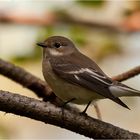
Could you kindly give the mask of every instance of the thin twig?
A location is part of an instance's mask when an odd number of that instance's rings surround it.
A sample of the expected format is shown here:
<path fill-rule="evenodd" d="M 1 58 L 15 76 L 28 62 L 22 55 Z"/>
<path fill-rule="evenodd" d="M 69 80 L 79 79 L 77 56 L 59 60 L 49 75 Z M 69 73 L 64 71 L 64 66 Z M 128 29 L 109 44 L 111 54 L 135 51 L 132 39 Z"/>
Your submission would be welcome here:
<path fill-rule="evenodd" d="M 47 103 L 45 102 L 23 96 L 16 94 L 4 91 L 0 91 L 0 110 L 5 112 L 23 116 L 34 119 L 40 121 L 58 126 L 86 136 L 92 138 L 98 138 L 115 139 L 140 139 L 140 135 L 120 128 L 112 125 L 90 117 L 88 116 L 81 115 L 78 113 L 64 109 L 62 114 L 62 108 L 59 108 L 48 102 Z"/>
<path fill-rule="evenodd" d="M 97 116 L 97 118 L 100 120 L 102 120 L 102 117 L 100 109 L 96 101 L 94 104 L 94 106 Z"/>
<path fill-rule="evenodd" d="M 136 67 L 131 69 L 123 73 L 116 76 L 112 77 L 112 79 L 120 82 L 134 77 L 134 76 L 138 76 L 136 75 L 140 74 L 140 66 L 138 66 Z"/>

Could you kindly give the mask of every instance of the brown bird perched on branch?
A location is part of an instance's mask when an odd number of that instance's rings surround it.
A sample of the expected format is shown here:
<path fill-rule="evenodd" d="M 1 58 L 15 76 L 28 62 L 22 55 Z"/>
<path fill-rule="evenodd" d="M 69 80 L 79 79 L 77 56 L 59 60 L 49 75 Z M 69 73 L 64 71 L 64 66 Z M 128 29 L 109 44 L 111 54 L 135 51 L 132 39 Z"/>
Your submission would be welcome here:
<path fill-rule="evenodd" d="M 116 81 L 114 81 L 105 74 L 94 61 L 89 58 L 81 53 L 79 51 L 72 42 L 72 41 L 64 37 L 60 36 L 52 36 L 47 39 L 43 42 L 42 43 L 38 43 L 36 44 L 42 47 L 43 47 L 43 64 L 42 62 L 43 74 L 45 79 L 52 89 L 56 95 L 66 103 L 71 102 L 77 104 L 88 104 L 83 112 L 84 114 L 92 101 L 96 101 L 100 99 L 103 99 L 108 98 L 122 106 L 129 109 L 127 105 L 122 102 L 118 97 L 127 96 L 140 96 L 140 91 L 136 90 Z"/>

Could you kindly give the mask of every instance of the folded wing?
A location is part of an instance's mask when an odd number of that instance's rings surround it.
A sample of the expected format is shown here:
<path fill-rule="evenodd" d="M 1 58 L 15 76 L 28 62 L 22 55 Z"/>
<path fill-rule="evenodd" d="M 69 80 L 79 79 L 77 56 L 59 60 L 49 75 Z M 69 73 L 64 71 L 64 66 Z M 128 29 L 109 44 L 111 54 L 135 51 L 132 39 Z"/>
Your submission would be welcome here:
<path fill-rule="evenodd" d="M 72 83 L 72 84 L 86 88 L 95 92 L 106 98 L 108 98 L 119 104 L 124 107 L 130 109 L 117 97 L 116 97 L 110 92 L 109 87 L 113 85 L 113 81 L 108 77 L 101 71 L 101 72 L 94 69 L 94 66 L 93 68 L 91 64 L 90 66 L 85 65 L 81 67 L 81 65 L 78 65 L 80 64 L 73 61 L 71 64 L 70 62 L 65 60 L 64 62 L 58 63 L 61 61 L 55 61 L 55 63 L 51 63 L 52 65 L 53 70 L 56 75 L 70 83 Z"/>

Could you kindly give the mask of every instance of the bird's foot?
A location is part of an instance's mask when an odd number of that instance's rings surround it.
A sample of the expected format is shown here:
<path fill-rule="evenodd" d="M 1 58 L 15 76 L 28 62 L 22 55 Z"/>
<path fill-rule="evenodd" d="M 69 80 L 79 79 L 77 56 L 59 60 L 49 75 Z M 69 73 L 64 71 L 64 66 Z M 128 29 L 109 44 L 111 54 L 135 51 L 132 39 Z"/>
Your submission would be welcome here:
<path fill-rule="evenodd" d="M 69 100 L 60 105 L 59 107 L 65 108 L 67 104 L 76 99 L 74 98 L 73 98 Z"/>
<path fill-rule="evenodd" d="M 80 115 L 88 116 L 86 112 L 85 111 L 81 111 L 83 112 L 80 112 Z"/>

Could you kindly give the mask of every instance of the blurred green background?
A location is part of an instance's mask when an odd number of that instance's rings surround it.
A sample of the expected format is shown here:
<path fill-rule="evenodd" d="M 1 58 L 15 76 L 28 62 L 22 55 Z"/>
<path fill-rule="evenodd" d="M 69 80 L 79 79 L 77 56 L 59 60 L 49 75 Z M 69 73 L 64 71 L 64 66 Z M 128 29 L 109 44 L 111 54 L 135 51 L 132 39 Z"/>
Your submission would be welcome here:
<path fill-rule="evenodd" d="M 0 0 L 0 55 L 2 59 L 10 61 L 20 66 L 39 77 L 43 79 L 41 65 L 42 54 L 41 49 L 35 44 L 38 42 L 43 40 L 52 35 L 59 35 L 69 37 L 76 45 L 80 51 L 96 61 L 106 74 L 113 76 L 121 73 L 140 64 L 140 3 L 137 1 L 129 1 L 123 0 L 119 1 L 115 0 L 111 1 L 103 0 L 94 1 L 66 0 L 42 0 L 44 1 L 36 0 Z M 0 112 L 0 139 L 68 139 L 89 139 L 79 135 L 63 129 L 26 118 Z M 131 98 L 121 98 L 132 110 L 127 110 L 107 99 L 98 102 L 102 115 L 103 120 L 128 130 L 140 133 L 140 113 L 139 109 L 140 103 L 140 98 L 136 97 Z M 23 94 L 24 95 L 37 98 L 32 92 L 28 90 L 8 79 L 0 75 L 0 85 L 2 90 L 6 90 Z M 140 90 L 140 75 L 124 82 L 127 85 Z M 96 114 L 93 106 L 91 106 L 88 111 L 91 116 L 96 117 Z M 84 106 L 78 106 L 83 110 Z"/>

